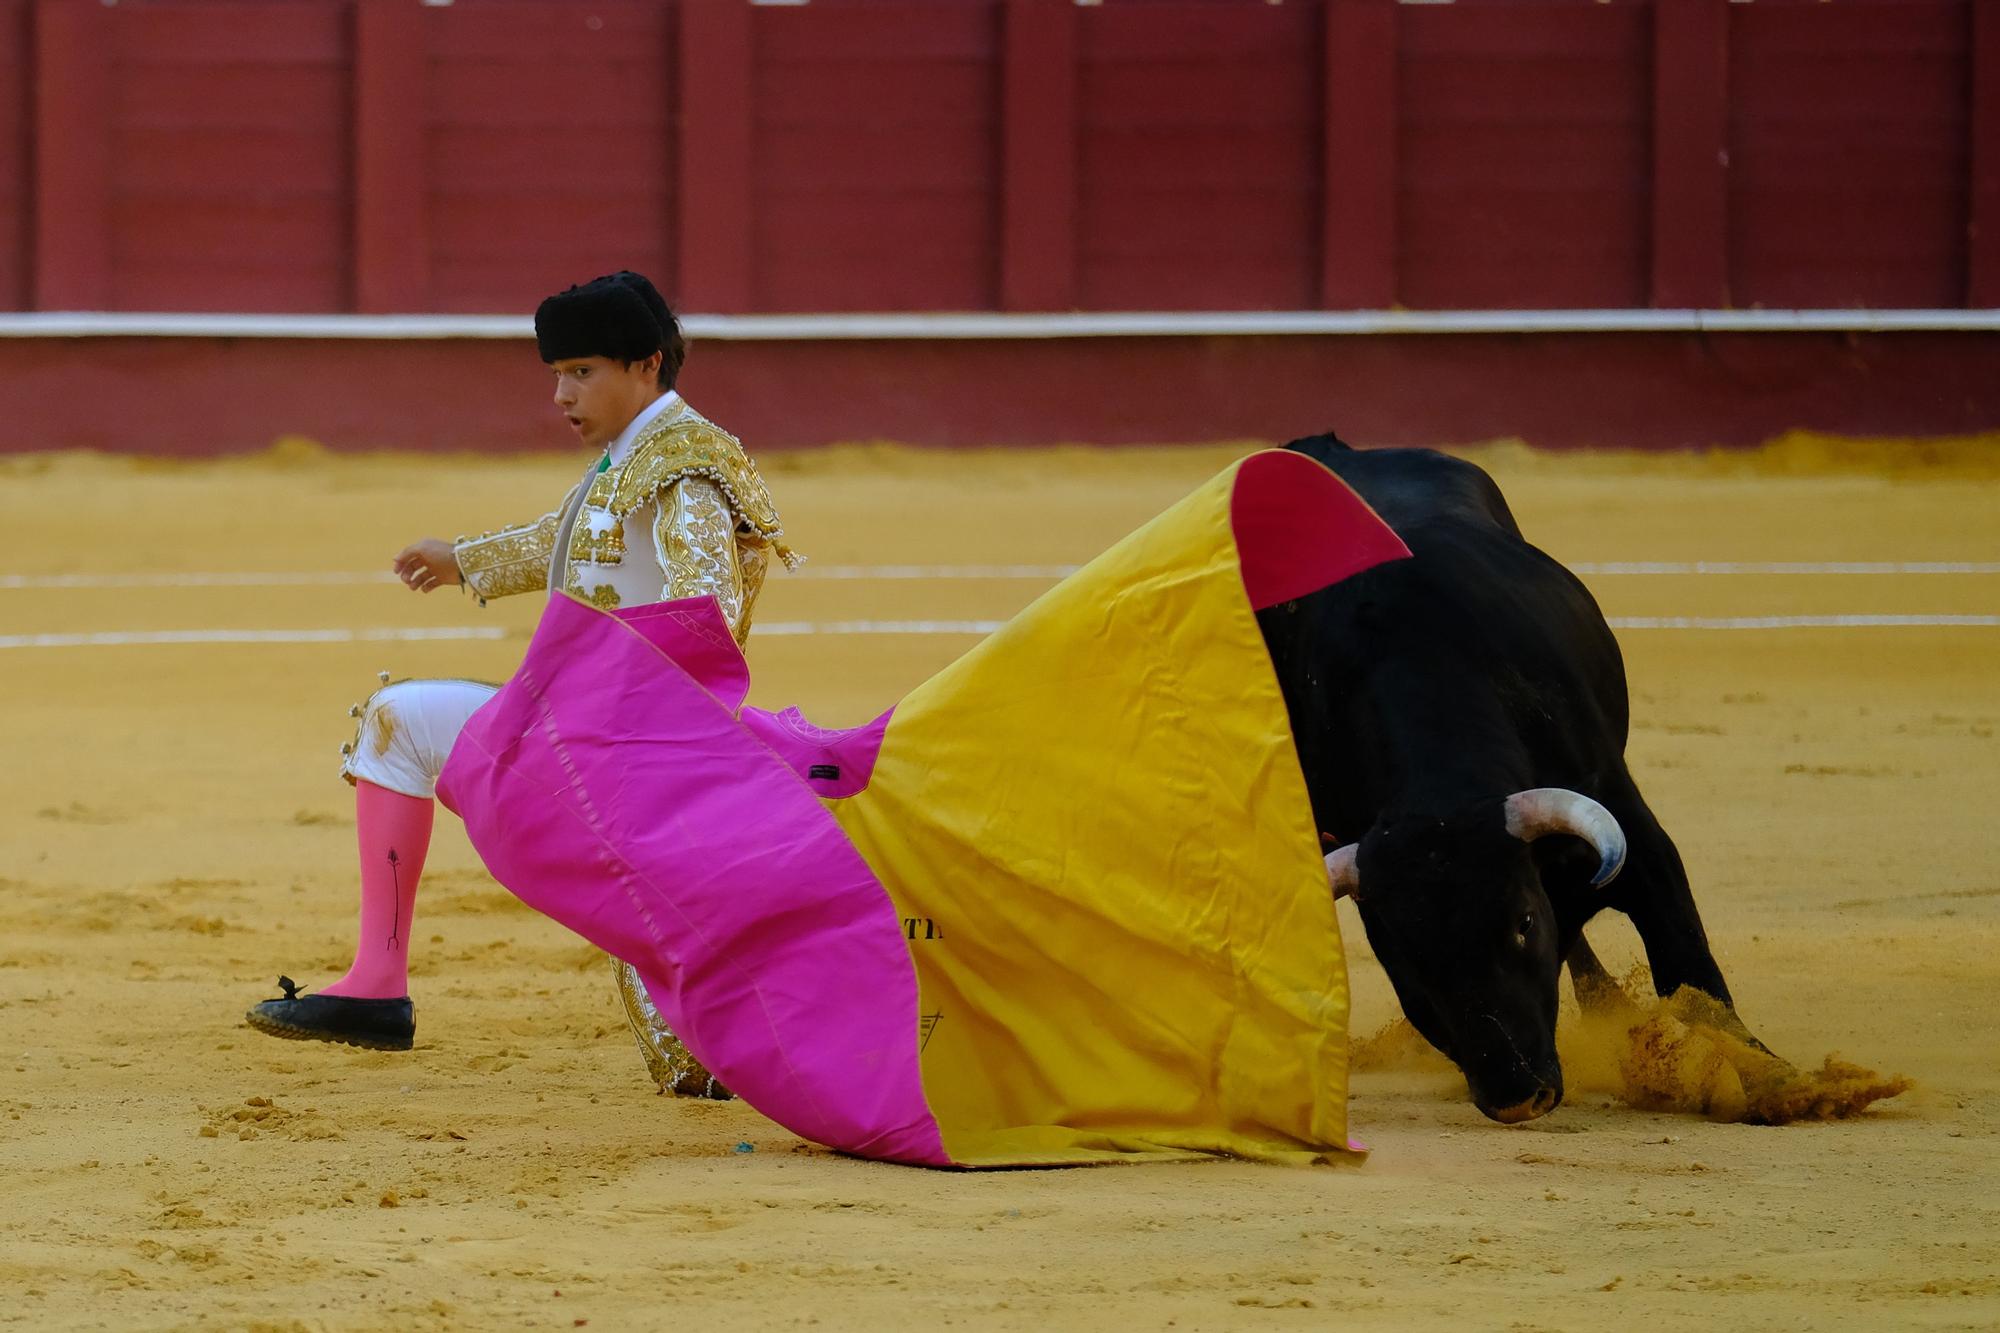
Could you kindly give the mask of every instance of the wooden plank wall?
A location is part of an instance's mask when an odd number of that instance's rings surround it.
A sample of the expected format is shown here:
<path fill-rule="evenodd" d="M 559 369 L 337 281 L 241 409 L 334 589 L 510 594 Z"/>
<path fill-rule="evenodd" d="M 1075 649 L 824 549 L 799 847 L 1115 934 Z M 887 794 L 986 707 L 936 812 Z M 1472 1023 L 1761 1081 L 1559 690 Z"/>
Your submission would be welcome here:
<path fill-rule="evenodd" d="M 1398 297 L 1410 307 L 1529 308 L 1631 307 L 1649 305 L 1651 113 L 1650 14 L 1639 5 L 1546 3 L 1476 8 L 1436 5 L 1407 8 L 1399 25 L 1398 196 L 1402 260 Z"/>
<path fill-rule="evenodd" d="M 1078 196 L 1074 225 L 1080 265 L 1076 304 L 1085 309 L 1308 309 L 1318 305 L 1323 129 L 1321 13 L 1309 6 L 1174 4 L 1088 7 L 1079 11 Z"/>
<path fill-rule="evenodd" d="M 32 225 L 32 201 L 30 193 L 31 84 L 28 75 L 32 66 L 29 0 L 0 0 L 0 309 L 27 309 L 32 301 L 29 242 Z"/>
<path fill-rule="evenodd" d="M 1754 4 L 1731 7 L 1728 54 L 1730 230 L 1727 242 L 1730 297 L 1738 306 L 1792 307 L 1805 297 L 1822 306 L 1956 306 L 1966 301 L 1971 73 L 1969 8 L 1955 0 L 1850 0 L 1838 5 Z"/>
<path fill-rule="evenodd" d="M 1444 5 L 1355 0 L 828 0 L 761 6 L 742 0 L 120 0 L 0 0 L 0 309 L 517 312 L 570 281 L 624 266 L 648 272 L 685 307 L 705 311 L 1682 307 L 1950 307 L 2000 302 L 2000 6 L 1990 0 L 1466 0 Z"/>

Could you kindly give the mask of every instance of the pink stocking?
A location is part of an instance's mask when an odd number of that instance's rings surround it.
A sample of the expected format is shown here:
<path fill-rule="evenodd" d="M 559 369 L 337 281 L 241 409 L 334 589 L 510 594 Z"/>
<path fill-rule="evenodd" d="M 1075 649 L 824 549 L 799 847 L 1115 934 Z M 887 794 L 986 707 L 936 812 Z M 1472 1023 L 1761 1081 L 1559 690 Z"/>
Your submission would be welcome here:
<path fill-rule="evenodd" d="M 408 994 L 408 946 L 417 884 L 422 871 L 433 826 L 434 801 L 396 793 L 366 781 L 356 781 L 356 809 L 361 878 L 360 899 L 360 934 L 352 967 L 340 980 L 319 990 L 318 994 L 365 998 L 401 998 Z"/>

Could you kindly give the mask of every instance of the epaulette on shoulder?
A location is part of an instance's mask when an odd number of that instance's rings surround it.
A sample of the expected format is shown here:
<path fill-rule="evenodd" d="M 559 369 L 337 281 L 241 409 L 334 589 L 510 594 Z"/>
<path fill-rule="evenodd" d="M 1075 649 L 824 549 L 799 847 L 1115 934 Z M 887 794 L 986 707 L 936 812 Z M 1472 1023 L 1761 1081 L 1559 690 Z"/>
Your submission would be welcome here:
<path fill-rule="evenodd" d="M 676 411 L 666 413 L 642 431 L 626 461 L 615 472 L 608 508 L 621 519 L 651 499 L 661 488 L 685 477 L 697 476 L 713 482 L 722 492 L 737 517 L 766 539 L 788 565 L 795 562 L 790 549 L 782 542 L 783 526 L 767 486 L 738 440 L 684 404 Z"/>

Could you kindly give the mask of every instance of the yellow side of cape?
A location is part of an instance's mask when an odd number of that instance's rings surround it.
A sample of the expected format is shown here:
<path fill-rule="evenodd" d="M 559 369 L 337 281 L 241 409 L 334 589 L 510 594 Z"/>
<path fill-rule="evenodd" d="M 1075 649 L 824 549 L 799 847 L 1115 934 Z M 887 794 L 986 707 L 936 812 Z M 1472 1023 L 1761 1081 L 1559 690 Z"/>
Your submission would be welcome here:
<path fill-rule="evenodd" d="M 1073 576 L 897 706 L 867 790 L 827 805 L 898 904 L 920 986 L 923 1085 L 951 1156 L 968 1164 L 1082 1161 L 1196 1152 L 1305 1163 L 1346 1149 L 1347 992 L 1341 939 L 1287 712 L 1243 582 L 1230 517 L 1236 465 Z"/>

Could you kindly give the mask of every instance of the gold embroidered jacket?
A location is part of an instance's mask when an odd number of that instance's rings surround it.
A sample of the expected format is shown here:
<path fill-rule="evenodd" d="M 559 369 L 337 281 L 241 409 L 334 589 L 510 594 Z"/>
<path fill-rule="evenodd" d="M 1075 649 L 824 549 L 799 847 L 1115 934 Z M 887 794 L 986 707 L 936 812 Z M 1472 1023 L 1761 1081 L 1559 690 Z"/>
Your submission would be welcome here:
<path fill-rule="evenodd" d="M 740 641 L 745 636 L 772 554 L 792 566 L 798 559 L 782 539 L 784 531 L 766 485 L 738 441 L 678 399 L 643 427 L 623 461 L 573 487 L 560 507 L 530 523 L 457 540 L 454 550 L 466 583 L 484 599 L 560 586 L 607 608 L 706 594 L 715 595 Z"/>

